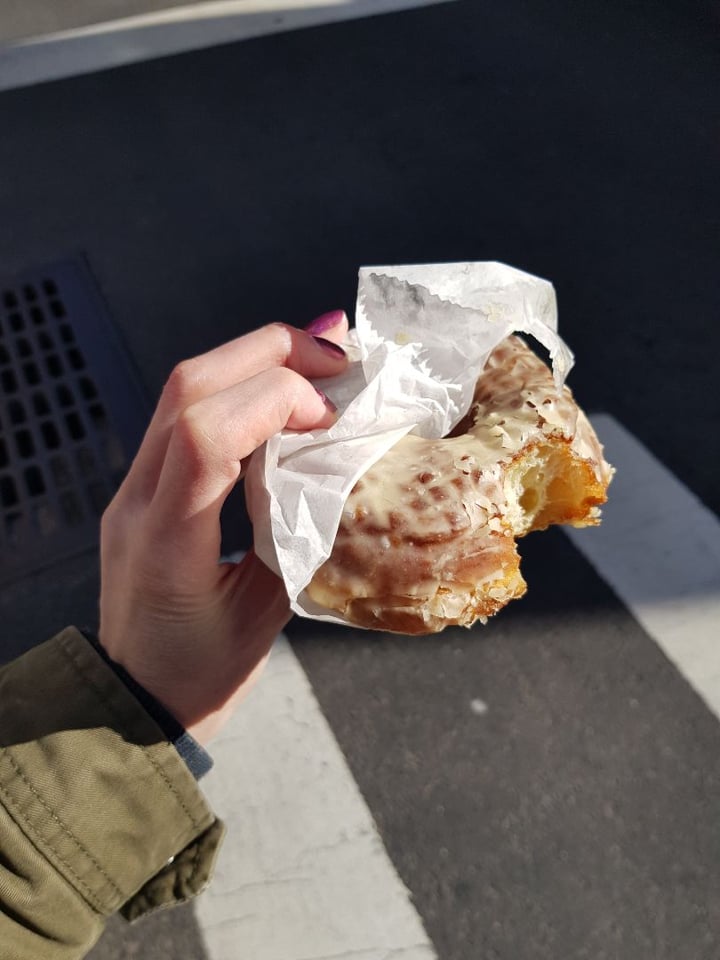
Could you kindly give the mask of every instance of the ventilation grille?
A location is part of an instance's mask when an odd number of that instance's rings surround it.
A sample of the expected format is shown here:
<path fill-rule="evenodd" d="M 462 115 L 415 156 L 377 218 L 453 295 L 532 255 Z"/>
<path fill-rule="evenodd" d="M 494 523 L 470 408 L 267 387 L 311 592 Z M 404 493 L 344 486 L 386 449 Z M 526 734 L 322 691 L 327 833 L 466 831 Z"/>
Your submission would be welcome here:
<path fill-rule="evenodd" d="M 97 544 L 99 518 L 123 477 L 140 440 L 148 413 L 139 385 L 85 263 L 73 259 L 35 271 L 0 286 L 0 582 L 7 582 Z"/>

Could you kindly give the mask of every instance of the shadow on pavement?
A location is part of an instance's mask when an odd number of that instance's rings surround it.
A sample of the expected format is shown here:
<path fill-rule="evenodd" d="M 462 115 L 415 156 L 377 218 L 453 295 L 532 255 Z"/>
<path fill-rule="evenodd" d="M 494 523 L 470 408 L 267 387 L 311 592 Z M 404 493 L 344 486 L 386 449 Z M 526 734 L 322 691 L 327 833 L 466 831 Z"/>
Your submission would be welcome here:
<path fill-rule="evenodd" d="M 139 958 L 146 960 L 210 960 L 190 903 L 165 911 L 161 911 L 131 925 L 127 923 L 118 916 L 112 917 L 99 941 L 87 956 L 88 960 L 132 960 Z"/>

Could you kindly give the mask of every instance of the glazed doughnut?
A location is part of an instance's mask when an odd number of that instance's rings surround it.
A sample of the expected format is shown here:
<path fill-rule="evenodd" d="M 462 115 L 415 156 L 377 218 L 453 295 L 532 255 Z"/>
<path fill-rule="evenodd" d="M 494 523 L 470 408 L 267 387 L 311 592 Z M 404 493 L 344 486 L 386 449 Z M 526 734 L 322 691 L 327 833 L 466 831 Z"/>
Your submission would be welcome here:
<path fill-rule="evenodd" d="M 434 441 L 407 434 L 357 482 L 346 503 L 330 557 L 317 571 L 307 589 L 310 599 L 359 626 L 407 634 L 434 634 L 449 625 L 468 626 L 483 621 L 527 590 L 520 571 L 515 538 L 560 522 L 578 526 L 597 525 L 613 470 L 605 460 L 596 433 L 566 386 L 558 393 L 548 366 L 519 338 L 513 335 L 502 342 L 492 353 L 478 381 L 470 411 L 448 437 Z"/>

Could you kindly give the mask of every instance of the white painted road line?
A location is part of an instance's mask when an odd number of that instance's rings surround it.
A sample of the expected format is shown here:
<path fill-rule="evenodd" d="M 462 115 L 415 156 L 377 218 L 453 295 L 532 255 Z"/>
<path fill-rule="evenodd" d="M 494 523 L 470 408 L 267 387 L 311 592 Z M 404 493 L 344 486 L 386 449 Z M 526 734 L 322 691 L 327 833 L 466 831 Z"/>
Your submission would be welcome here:
<path fill-rule="evenodd" d="M 202 784 L 216 812 L 229 828 L 212 885 L 196 902 L 196 914 L 211 960 L 333 960 L 435 960 L 436 956 L 406 890 L 387 855 L 376 826 L 314 696 L 308 680 L 285 638 L 278 640 L 262 680 L 211 748 L 217 765 Z"/>
<path fill-rule="evenodd" d="M 452 1 L 448 0 L 218 0 L 214 2 L 197 3 L 33 38 L 0 46 L 0 91 L 100 70 L 178 53 L 285 31 Z"/>
<path fill-rule="evenodd" d="M 590 418 L 605 447 L 608 460 L 618 468 L 603 513 L 603 523 L 599 528 L 587 530 L 565 529 L 575 546 L 580 550 L 714 712 L 720 718 L 720 521 L 630 433 L 607 414 Z"/>

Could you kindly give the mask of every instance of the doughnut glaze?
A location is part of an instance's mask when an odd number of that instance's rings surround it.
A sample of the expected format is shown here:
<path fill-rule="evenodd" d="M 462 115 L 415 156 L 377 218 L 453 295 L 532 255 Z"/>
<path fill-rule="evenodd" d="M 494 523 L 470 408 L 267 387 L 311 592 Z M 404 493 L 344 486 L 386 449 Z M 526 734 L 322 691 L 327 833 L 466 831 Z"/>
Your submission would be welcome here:
<path fill-rule="evenodd" d="M 558 393 L 549 368 L 519 337 L 508 337 L 493 351 L 477 383 L 472 407 L 450 436 L 433 441 L 408 434 L 358 480 L 345 505 L 331 555 L 316 573 L 307 589 L 311 599 L 359 626 L 408 634 L 434 633 L 451 624 L 469 626 L 490 616 L 527 590 L 520 571 L 515 538 L 559 522 L 582 526 L 598 524 L 612 472 L 593 429 L 566 386 Z"/>

